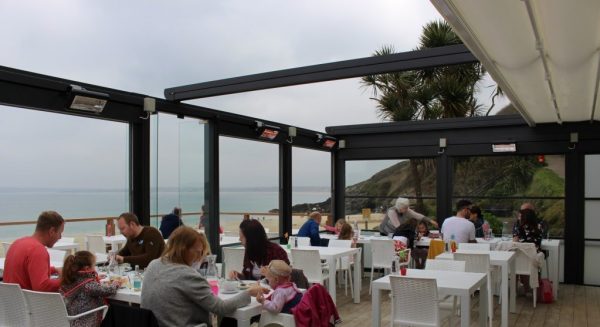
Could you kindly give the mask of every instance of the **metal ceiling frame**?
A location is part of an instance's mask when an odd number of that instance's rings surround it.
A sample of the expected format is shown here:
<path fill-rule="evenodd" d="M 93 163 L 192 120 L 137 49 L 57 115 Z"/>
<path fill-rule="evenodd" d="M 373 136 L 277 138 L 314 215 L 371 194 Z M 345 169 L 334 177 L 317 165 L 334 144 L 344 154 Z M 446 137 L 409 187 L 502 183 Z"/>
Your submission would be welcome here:
<path fill-rule="evenodd" d="M 282 70 L 230 78 L 200 83 L 168 88 L 164 90 L 165 99 L 172 101 L 179 101 L 267 89 L 351 78 L 380 74 L 468 63 L 479 61 L 463 44 L 455 45 L 411 51 L 389 55 L 363 58 Z"/>

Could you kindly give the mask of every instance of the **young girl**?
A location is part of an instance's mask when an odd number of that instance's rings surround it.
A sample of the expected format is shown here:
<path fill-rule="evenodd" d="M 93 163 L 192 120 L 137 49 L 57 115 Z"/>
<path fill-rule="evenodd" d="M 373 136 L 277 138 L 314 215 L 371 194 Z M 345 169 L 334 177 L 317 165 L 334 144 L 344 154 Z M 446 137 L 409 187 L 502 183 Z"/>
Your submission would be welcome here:
<path fill-rule="evenodd" d="M 356 240 L 354 240 L 354 234 L 352 226 L 349 224 L 344 222 L 341 227 L 340 230 L 338 237 L 339 240 L 352 240 L 352 247 L 356 247 Z"/>
<path fill-rule="evenodd" d="M 69 315 L 76 315 L 98 307 L 104 305 L 104 297 L 115 294 L 117 290 L 120 286 L 120 282 L 113 282 L 108 285 L 102 285 L 94 268 L 95 264 L 95 257 L 91 252 L 85 251 L 79 251 L 72 255 L 67 256 L 63 265 L 61 285 L 59 291 L 63 295 Z M 71 327 L 75 326 L 78 327 L 100 326 L 102 319 L 102 311 L 84 316 L 71 322 Z"/>
<path fill-rule="evenodd" d="M 264 310 L 274 313 L 285 313 L 290 314 L 292 308 L 296 306 L 300 301 L 303 294 L 299 291 L 294 283 L 290 281 L 290 277 L 292 269 L 287 263 L 281 260 L 272 260 L 268 267 L 263 268 L 263 272 L 269 282 L 270 287 L 274 290 L 272 293 L 266 297 L 260 292 L 256 297 L 257 301 L 262 304 Z"/>
<path fill-rule="evenodd" d="M 417 229 L 418 237 L 428 237 L 429 235 L 429 230 L 426 222 L 422 220 L 418 223 Z"/>
<path fill-rule="evenodd" d="M 324 228 L 329 232 L 331 232 L 337 235 L 339 235 L 341 231 L 343 225 L 347 223 L 346 222 L 345 219 L 341 218 L 336 221 L 335 226 L 332 227 L 332 226 L 325 225 Z"/>

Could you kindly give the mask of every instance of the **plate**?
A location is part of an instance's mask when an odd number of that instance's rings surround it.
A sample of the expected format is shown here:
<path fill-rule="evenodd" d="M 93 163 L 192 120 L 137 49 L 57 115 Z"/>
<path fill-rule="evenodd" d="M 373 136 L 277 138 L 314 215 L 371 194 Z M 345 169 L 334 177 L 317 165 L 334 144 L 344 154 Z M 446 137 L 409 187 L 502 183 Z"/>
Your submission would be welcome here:
<path fill-rule="evenodd" d="M 236 290 L 232 290 L 228 291 L 224 290 L 220 290 L 220 293 L 225 294 L 233 294 L 238 292 L 237 288 Z"/>
<path fill-rule="evenodd" d="M 245 290 L 249 288 L 251 286 L 247 284 L 239 284 L 238 288 L 241 290 Z"/>

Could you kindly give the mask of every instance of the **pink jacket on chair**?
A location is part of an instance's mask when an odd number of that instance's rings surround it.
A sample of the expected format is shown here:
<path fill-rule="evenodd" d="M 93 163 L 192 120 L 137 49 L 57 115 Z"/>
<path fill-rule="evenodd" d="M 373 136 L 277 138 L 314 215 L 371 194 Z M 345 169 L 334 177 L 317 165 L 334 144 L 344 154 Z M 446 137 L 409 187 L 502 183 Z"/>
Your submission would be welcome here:
<path fill-rule="evenodd" d="M 332 317 L 335 324 L 341 322 L 337 309 L 331 297 L 326 289 L 321 284 L 315 284 L 306 291 L 299 304 L 292 309 L 295 321 L 297 327 L 325 327 L 329 326 Z"/>

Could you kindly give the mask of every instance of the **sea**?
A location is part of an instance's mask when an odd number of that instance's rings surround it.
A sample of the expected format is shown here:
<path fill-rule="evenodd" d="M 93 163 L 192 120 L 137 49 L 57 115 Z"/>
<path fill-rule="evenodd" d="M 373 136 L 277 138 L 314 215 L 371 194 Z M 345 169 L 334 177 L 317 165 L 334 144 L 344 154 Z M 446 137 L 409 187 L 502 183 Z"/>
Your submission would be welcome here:
<path fill-rule="evenodd" d="M 40 213 L 45 210 L 54 210 L 58 212 L 65 218 L 81 218 L 114 217 L 129 210 L 128 194 L 125 190 L 47 189 L 0 189 L 0 222 L 17 221 L 35 221 Z M 274 190 L 246 189 L 237 190 L 232 189 L 220 192 L 220 212 L 242 212 L 265 213 L 278 208 L 278 192 Z M 163 215 L 172 211 L 173 207 L 178 206 L 182 208 L 183 213 L 190 212 L 200 212 L 205 194 L 201 191 L 188 191 L 168 190 L 163 191 L 159 190 L 157 195 L 154 191 L 151 197 L 151 214 Z M 69 222 L 66 226 L 63 236 L 79 236 L 92 233 L 104 233 L 106 221 L 93 221 L 91 222 Z M 26 225 L 4 226 L 0 227 L 0 241 L 10 241 L 32 233 L 36 225 L 28 224 Z M 293 204 L 322 202 L 330 197 L 330 193 L 323 191 L 293 191 Z M 184 216 L 184 224 L 192 226 L 198 225 L 199 215 Z M 222 214 L 220 218 L 223 223 L 238 221 L 242 218 L 238 215 L 227 215 Z M 155 226 L 159 225 L 160 217 L 151 218 L 151 224 Z"/>

